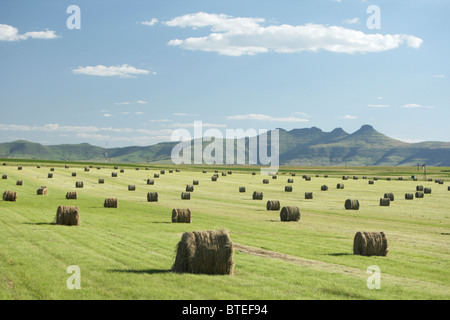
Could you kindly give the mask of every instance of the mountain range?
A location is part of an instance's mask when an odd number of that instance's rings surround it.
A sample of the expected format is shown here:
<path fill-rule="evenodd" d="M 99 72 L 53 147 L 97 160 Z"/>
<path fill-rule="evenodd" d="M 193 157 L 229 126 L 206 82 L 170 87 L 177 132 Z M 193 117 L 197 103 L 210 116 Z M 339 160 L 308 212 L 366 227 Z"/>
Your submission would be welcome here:
<path fill-rule="evenodd" d="M 280 164 L 288 166 L 414 166 L 420 164 L 425 164 L 429 166 L 450 166 L 450 142 L 430 142 L 408 143 L 393 139 L 377 131 L 371 125 L 363 125 L 360 129 L 350 135 L 341 128 L 337 128 L 330 132 L 325 132 L 316 127 L 290 130 L 279 129 L 279 144 Z M 22 140 L 7 143 L 0 143 L 0 158 L 9 158 L 64 161 L 82 161 L 105 162 L 105 149 L 85 143 L 81 144 L 48 146 Z M 165 142 L 145 147 L 136 146 L 108 149 L 108 162 L 119 163 L 172 163 L 171 158 L 172 149 L 180 142 Z M 203 149 L 211 142 L 203 142 Z"/>

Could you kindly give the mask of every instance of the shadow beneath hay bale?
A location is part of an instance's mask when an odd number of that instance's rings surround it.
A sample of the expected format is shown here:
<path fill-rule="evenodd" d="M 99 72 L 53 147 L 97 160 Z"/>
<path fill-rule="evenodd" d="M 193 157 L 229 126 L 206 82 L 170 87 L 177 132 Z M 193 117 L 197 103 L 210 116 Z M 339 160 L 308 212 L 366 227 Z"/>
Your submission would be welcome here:
<path fill-rule="evenodd" d="M 168 222 L 158 221 L 154 221 L 156 222 L 152 222 L 150 223 L 159 224 L 174 224 L 172 222 Z"/>
<path fill-rule="evenodd" d="M 355 254 L 349 253 L 328 253 L 330 254 L 326 254 L 324 255 L 335 256 L 352 256 Z"/>
<path fill-rule="evenodd" d="M 50 222 L 43 222 L 33 223 L 29 222 L 25 222 L 22 224 L 31 225 L 56 225 L 56 223 L 54 222 L 48 223 Z"/>
<path fill-rule="evenodd" d="M 141 274 L 150 274 L 148 275 L 156 274 L 173 273 L 173 271 L 171 270 L 151 269 L 142 270 L 130 269 L 121 270 L 119 269 L 111 269 L 113 270 L 108 270 L 108 272 L 117 273 L 122 273 Z"/>

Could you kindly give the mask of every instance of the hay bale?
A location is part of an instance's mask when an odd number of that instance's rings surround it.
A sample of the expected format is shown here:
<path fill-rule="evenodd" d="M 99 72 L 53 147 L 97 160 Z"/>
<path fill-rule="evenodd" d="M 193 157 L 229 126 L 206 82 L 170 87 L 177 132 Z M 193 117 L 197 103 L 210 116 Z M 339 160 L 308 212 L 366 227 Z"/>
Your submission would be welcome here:
<path fill-rule="evenodd" d="M 101 170 L 101 166 L 100 168 L 98 165 L 97 170 Z"/>
<path fill-rule="evenodd" d="M 337 184 L 337 189 L 344 189 L 344 184 L 340 183 Z"/>
<path fill-rule="evenodd" d="M 104 202 L 104 207 L 107 208 L 118 208 L 118 199 L 116 198 L 106 198 Z"/>
<path fill-rule="evenodd" d="M 328 175 L 324 175 L 324 178 L 328 178 Z"/>
<path fill-rule="evenodd" d="M 357 176 L 353 176 L 353 180 L 358 180 L 358 177 Z"/>
<path fill-rule="evenodd" d="M 50 168 L 50 171 L 53 172 L 55 171 L 55 168 Z"/>
<path fill-rule="evenodd" d="M 380 206 L 390 206 L 390 202 L 391 202 L 390 198 L 381 198 L 380 201 Z"/>
<path fill-rule="evenodd" d="M 71 176 L 74 177 L 78 176 L 77 175 L 77 173 L 76 172 L 72 172 Z"/>
<path fill-rule="evenodd" d="M 252 172 L 252 175 L 256 175 L 256 172 Z"/>
<path fill-rule="evenodd" d="M 263 200 L 263 192 L 260 192 L 254 191 L 253 196 L 253 200 Z"/>
<path fill-rule="evenodd" d="M 213 181 L 217 181 L 217 177 L 216 176 L 212 176 L 211 179 Z"/>
<path fill-rule="evenodd" d="M 23 180 L 17 180 L 16 185 L 19 186 L 23 186 Z"/>
<path fill-rule="evenodd" d="M 294 207 L 289 206 L 281 208 L 280 217 L 281 221 L 299 221 L 301 216 L 301 215 L 300 211 L 298 207 Z"/>
<path fill-rule="evenodd" d="M 202 170 L 202 173 L 206 174 L 208 172 L 206 170 Z"/>
<path fill-rule="evenodd" d="M 450 186 L 448 186 L 448 191 L 450 191 Z"/>
<path fill-rule="evenodd" d="M 111 173 L 111 177 L 115 178 L 113 177 L 118 177 L 118 176 L 117 172 L 113 172 Z"/>
<path fill-rule="evenodd" d="M 353 252 L 355 255 L 370 256 L 387 256 L 389 249 L 388 243 L 384 232 L 357 232 L 354 237 Z"/>
<path fill-rule="evenodd" d="M 385 193 L 384 196 L 384 198 L 388 198 L 391 200 L 389 201 L 394 201 L 395 198 L 393 193 Z"/>
<path fill-rule="evenodd" d="M 311 177 L 309 176 L 308 175 L 305 179 L 305 181 L 311 181 Z"/>
<path fill-rule="evenodd" d="M 150 202 L 158 202 L 158 193 L 156 192 L 148 192 L 147 195 L 147 201 Z"/>
<path fill-rule="evenodd" d="M 190 209 L 173 209 L 172 214 L 172 223 L 192 223 L 192 215 Z"/>
<path fill-rule="evenodd" d="M 42 187 L 37 190 L 37 195 L 44 195 L 44 196 L 48 195 L 48 190 L 47 188 L 42 186 Z"/>
<path fill-rule="evenodd" d="M 138 167 L 136 167 L 135 170 L 138 171 L 141 169 Z"/>
<path fill-rule="evenodd" d="M 416 187 L 416 191 L 422 191 L 422 193 L 424 189 L 423 185 L 419 185 L 417 186 Z"/>
<path fill-rule="evenodd" d="M 277 200 L 271 200 L 267 201 L 266 207 L 268 211 L 276 211 L 280 210 L 280 202 Z"/>
<path fill-rule="evenodd" d="M 77 200 L 77 192 L 67 192 L 66 197 L 66 199 L 71 200 Z"/>
<path fill-rule="evenodd" d="M 199 185 L 199 180 L 193 180 L 193 185 Z"/>
<path fill-rule="evenodd" d="M 65 169 L 69 169 L 69 166 L 67 165 L 65 165 Z"/>
<path fill-rule="evenodd" d="M 348 180 L 348 176 L 342 176 L 342 180 Z"/>
<path fill-rule="evenodd" d="M 391 178 L 389 177 L 385 179 L 388 181 L 391 181 Z"/>
<path fill-rule="evenodd" d="M 263 179 L 263 184 L 269 184 L 269 179 Z"/>
<path fill-rule="evenodd" d="M 80 216 L 79 209 L 78 207 L 66 206 L 59 206 L 57 211 L 56 218 L 56 224 L 60 225 L 73 226 L 79 226 L 81 221 Z"/>
<path fill-rule="evenodd" d="M 194 186 L 192 185 L 187 185 L 186 188 L 186 192 L 193 192 L 194 190 Z"/>
<path fill-rule="evenodd" d="M 18 170 L 21 171 L 22 169 L 21 165 L 20 167 L 19 165 Z"/>
<path fill-rule="evenodd" d="M 217 170 L 213 171 L 216 173 L 219 173 L 219 171 Z"/>
<path fill-rule="evenodd" d="M 53 174 L 52 173 L 48 173 L 48 177 L 49 179 L 53 178 Z"/>
<path fill-rule="evenodd" d="M 424 188 L 424 194 L 431 194 L 432 193 L 432 189 L 430 188 Z"/>
<path fill-rule="evenodd" d="M 277 179 L 277 177 L 278 176 L 274 175 L 273 174 L 272 179 Z"/>
<path fill-rule="evenodd" d="M 219 178 L 219 175 L 217 174 L 213 174 L 213 176 Z"/>
<path fill-rule="evenodd" d="M 75 186 L 77 187 L 75 188 L 83 188 L 84 186 L 84 182 L 82 181 L 77 181 Z"/>
<path fill-rule="evenodd" d="M 2 174 L 2 179 L 5 180 L 9 179 L 8 178 L 8 175 L 4 174 L 3 176 Z"/>
<path fill-rule="evenodd" d="M 175 172 L 179 173 L 180 171 L 180 169 L 176 169 Z"/>
<path fill-rule="evenodd" d="M 313 193 L 311 192 L 305 192 L 305 199 L 313 199 Z"/>
<path fill-rule="evenodd" d="M 292 179 L 287 179 L 287 183 L 294 183 L 294 180 Z"/>
<path fill-rule="evenodd" d="M 87 172 L 89 172 L 91 170 L 87 167 L 85 167 L 84 171 Z"/>
<path fill-rule="evenodd" d="M 360 205 L 358 200 L 354 199 L 347 199 L 345 202 L 345 209 L 348 210 L 359 210 Z"/>
<path fill-rule="evenodd" d="M 413 200 L 414 198 L 414 194 L 412 193 L 406 193 L 405 196 L 405 200 Z"/>
<path fill-rule="evenodd" d="M 120 168 L 118 166 L 114 166 L 114 170 L 118 170 Z"/>
<path fill-rule="evenodd" d="M 223 172 L 220 174 L 223 176 L 227 176 L 227 173 Z"/>
<path fill-rule="evenodd" d="M 191 198 L 191 193 L 189 192 L 182 192 L 181 195 L 181 199 L 184 200 L 190 200 Z"/>
<path fill-rule="evenodd" d="M 373 180 L 369 180 L 368 183 L 369 185 L 373 185 L 374 183 L 374 181 Z"/>
<path fill-rule="evenodd" d="M 154 179 L 147 179 L 147 185 L 154 185 Z"/>
<path fill-rule="evenodd" d="M 285 186 L 285 192 L 292 192 L 293 191 L 293 187 L 291 186 Z"/>
<path fill-rule="evenodd" d="M 292 177 L 296 176 L 296 173 L 291 173 L 291 176 L 294 176 Z"/>
<path fill-rule="evenodd" d="M 18 201 L 17 200 L 17 193 L 12 191 L 6 190 L 3 195 L 3 201 L 14 202 Z"/>
<path fill-rule="evenodd" d="M 328 190 L 328 186 L 326 185 L 322 185 L 321 187 L 321 191 L 327 191 Z"/>
<path fill-rule="evenodd" d="M 165 174 L 165 170 L 160 170 L 160 174 L 162 175 Z"/>
<path fill-rule="evenodd" d="M 230 171 L 226 172 L 230 175 L 232 175 L 232 171 Z"/>
<path fill-rule="evenodd" d="M 244 187 L 239 187 L 239 192 L 241 193 L 245 193 L 246 192 L 246 188 Z"/>
<path fill-rule="evenodd" d="M 155 173 L 154 176 L 154 178 L 159 178 L 160 176 L 160 175 Z"/>
<path fill-rule="evenodd" d="M 105 180 L 100 178 L 98 180 L 98 184 L 104 184 L 105 182 Z"/>
<path fill-rule="evenodd" d="M 415 194 L 415 198 L 424 198 L 424 192 L 416 192 Z"/>
<path fill-rule="evenodd" d="M 128 185 L 128 191 L 136 191 L 136 186 L 134 185 Z"/>
<path fill-rule="evenodd" d="M 228 232 L 222 230 L 218 231 L 209 230 L 211 231 L 201 231 L 187 232 L 183 234 L 181 240 L 177 246 L 177 252 L 174 264 L 172 268 L 173 272 L 180 273 L 207 274 L 232 275 L 234 266 L 233 255 L 233 244 L 229 236 Z"/>

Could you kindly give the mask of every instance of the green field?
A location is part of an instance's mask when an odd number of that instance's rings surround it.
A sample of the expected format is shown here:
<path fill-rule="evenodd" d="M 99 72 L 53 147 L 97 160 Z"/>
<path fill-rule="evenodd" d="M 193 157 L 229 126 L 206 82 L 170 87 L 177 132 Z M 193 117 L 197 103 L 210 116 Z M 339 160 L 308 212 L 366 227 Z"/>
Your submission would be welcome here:
<path fill-rule="evenodd" d="M 88 173 L 83 170 L 89 164 L 48 162 L 0 160 L 8 165 L 0 167 L 0 176 L 7 174 L 8 180 L 0 179 L 0 193 L 9 190 L 18 192 L 18 202 L 0 201 L 0 299 L 83 299 L 224 300 L 360 299 L 450 299 L 450 211 L 450 168 L 428 168 L 428 175 L 433 181 L 424 181 L 423 171 L 410 167 L 372 167 L 368 168 L 312 167 L 282 167 L 276 179 L 271 179 L 268 185 L 262 183 L 263 178 L 256 167 L 147 166 L 143 166 L 133 165 L 119 165 L 125 172 L 112 179 L 113 164 L 94 164 Z M 234 274 L 230 277 L 171 273 L 177 245 L 184 231 L 228 229 L 234 245 Z M 366 257 L 353 255 L 353 238 L 357 231 L 385 231 L 390 249 L 387 257 Z M 53 223 L 58 205 L 79 206 L 82 221 L 79 227 L 58 226 Z M 281 222 L 279 211 L 266 211 L 266 200 L 279 200 L 282 206 L 298 206 L 302 212 L 299 222 Z M 193 215 L 193 224 L 171 224 L 171 213 L 173 208 L 190 208 Z M 68 290 L 66 283 L 70 275 L 65 271 L 72 265 L 80 266 L 81 274 L 81 290 Z M 377 265 L 381 272 L 381 289 L 367 289 L 367 267 Z M 423 199 L 404 200 L 405 193 L 413 192 L 418 184 L 433 188 Z M 190 200 L 181 200 L 181 192 L 195 179 L 200 181 Z M 379 201 L 385 192 L 393 192 L 397 199 L 388 207 L 379 207 Z M 344 209 L 345 199 L 359 199 L 360 211 L 348 211 Z M 119 209 L 103 209 L 104 198 L 119 198 Z M 146 196 L 151 190 L 159 193 L 159 203 L 148 203 Z M 155 179 L 155 185 L 147 185 L 146 180 L 165 168 L 167 173 Z M 264 191 L 264 201 L 251 200 L 253 191 Z M 49 190 L 49 196 L 38 196 L 36 190 L 45 184 Z M 293 192 L 284 192 L 288 177 L 294 179 Z M 68 191 L 78 192 L 78 200 L 65 200 Z M 304 200 L 304 192 L 314 192 L 314 200 Z M 219 171 L 218 182 L 210 181 L 215 169 Z M 84 181 L 84 189 L 75 189 L 75 181 Z M 55 169 L 53 179 L 46 178 L 51 167 Z M 367 183 L 374 176 L 380 177 L 372 186 Z M 437 178 L 446 179 L 443 185 L 433 182 Z M 136 185 L 136 192 L 128 191 L 129 184 Z M 344 183 L 345 189 L 337 190 L 336 183 Z M 246 186 L 246 193 L 238 193 L 240 186 Z M 16 186 L 16 180 L 24 180 L 24 186 Z M 230 176 L 219 175 L 229 170 L 234 171 Z M 311 182 L 301 178 L 304 174 L 311 176 Z M 420 181 L 411 181 L 411 175 L 417 175 Z M 329 187 L 329 191 L 319 191 L 324 184 Z M 105 184 L 98 184 L 98 178 L 105 178 Z M 343 175 L 351 176 L 345 181 L 341 180 Z"/>

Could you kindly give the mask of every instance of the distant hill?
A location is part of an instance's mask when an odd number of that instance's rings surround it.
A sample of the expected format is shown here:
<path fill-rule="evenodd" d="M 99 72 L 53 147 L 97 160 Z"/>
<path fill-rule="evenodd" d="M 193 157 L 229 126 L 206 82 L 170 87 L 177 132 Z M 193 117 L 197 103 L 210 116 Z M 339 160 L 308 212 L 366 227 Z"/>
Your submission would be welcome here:
<path fill-rule="evenodd" d="M 292 166 L 389 166 L 413 166 L 424 163 L 430 166 L 450 166 L 450 143 L 436 142 L 407 143 L 390 138 L 377 131 L 371 125 L 365 125 L 351 135 L 339 127 L 330 132 L 325 132 L 316 127 L 290 130 L 279 129 L 280 164 Z M 14 158 L 44 160 L 73 161 L 104 161 L 106 149 L 85 143 L 83 144 L 46 146 L 36 143 L 21 140 L 13 142 L 0 144 L 0 158 Z M 136 163 L 171 163 L 171 151 L 179 142 L 166 142 L 144 147 L 133 146 L 129 147 L 108 149 L 108 157 L 113 162 Z M 211 143 L 203 142 L 203 149 Z M 225 145 L 226 141 L 221 141 Z"/>

